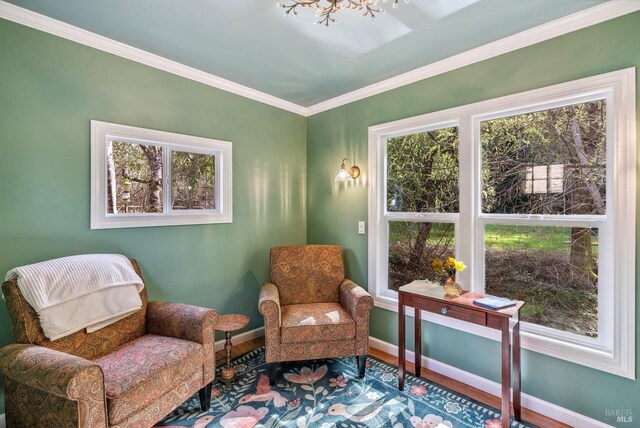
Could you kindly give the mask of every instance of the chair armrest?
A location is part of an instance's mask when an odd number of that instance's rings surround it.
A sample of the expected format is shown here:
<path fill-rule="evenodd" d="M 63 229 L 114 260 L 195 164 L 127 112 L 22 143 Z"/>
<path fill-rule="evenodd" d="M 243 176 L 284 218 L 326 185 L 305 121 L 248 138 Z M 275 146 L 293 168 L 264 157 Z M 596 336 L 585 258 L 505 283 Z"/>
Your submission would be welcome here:
<path fill-rule="evenodd" d="M 278 288 L 272 283 L 265 283 L 260 290 L 259 299 L 259 311 L 263 316 L 265 320 L 265 328 L 274 327 L 279 328 L 281 323 L 281 311 Z"/>
<path fill-rule="evenodd" d="M 0 374 L 17 382 L 73 401 L 100 401 L 104 407 L 104 375 L 99 365 L 89 360 L 37 345 L 17 344 L 11 344 L 0 349 Z"/>
<path fill-rule="evenodd" d="M 340 285 L 340 303 L 351 315 L 354 320 L 358 323 L 358 318 L 364 316 L 368 318 L 369 311 L 370 311 L 374 304 L 373 299 L 369 293 L 361 287 L 349 279 L 345 279 Z"/>
<path fill-rule="evenodd" d="M 214 341 L 214 328 L 218 315 L 216 310 L 207 308 L 184 304 L 153 301 L 148 303 L 146 316 L 148 333 L 171 337 L 196 342 L 204 345 Z"/>
<path fill-rule="evenodd" d="M 205 358 L 203 368 L 203 386 L 215 379 L 215 358 L 214 343 L 215 324 L 219 315 L 216 310 L 184 304 L 153 301 L 148 303 L 146 316 L 148 333 L 172 337 L 199 343 L 203 345 Z"/>
<path fill-rule="evenodd" d="M 280 360 L 280 339 L 281 309 L 278 288 L 272 283 L 266 283 L 261 287 L 258 304 L 259 312 L 264 316 L 265 330 L 265 359 L 267 363 L 272 363 Z"/>
<path fill-rule="evenodd" d="M 358 285 L 350 280 L 346 279 L 340 285 L 340 303 L 350 314 L 355 322 L 356 327 L 355 342 L 355 351 L 356 355 L 366 355 L 368 352 L 369 326 L 369 315 L 374 303 L 373 299 L 368 292 Z"/>

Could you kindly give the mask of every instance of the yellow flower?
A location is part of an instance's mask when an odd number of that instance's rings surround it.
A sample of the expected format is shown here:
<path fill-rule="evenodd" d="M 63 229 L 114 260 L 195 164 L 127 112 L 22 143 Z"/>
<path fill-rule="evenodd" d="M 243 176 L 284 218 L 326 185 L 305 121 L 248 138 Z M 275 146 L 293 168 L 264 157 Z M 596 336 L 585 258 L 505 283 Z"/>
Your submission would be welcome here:
<path fill-rule="evenodd" d="M 441 271 L 443 267 L 442 262 L 443 261 L 439 258 L 434 258 L 432 262 L 431 266 L 434 271 Z"/>
<path fill-rule="evenodd" d="M 466 267 L 466 265 L 461 261 L 456 261 L 455 264 L 455 269 L 458 271 L 463 271 Z"/>
<path fill-rule="evenodd" d="M 449 270 L 454 268 L 456 263 L 456 261 L 453 257 L 449 257 L 444 264 L 444 269 Z"/>

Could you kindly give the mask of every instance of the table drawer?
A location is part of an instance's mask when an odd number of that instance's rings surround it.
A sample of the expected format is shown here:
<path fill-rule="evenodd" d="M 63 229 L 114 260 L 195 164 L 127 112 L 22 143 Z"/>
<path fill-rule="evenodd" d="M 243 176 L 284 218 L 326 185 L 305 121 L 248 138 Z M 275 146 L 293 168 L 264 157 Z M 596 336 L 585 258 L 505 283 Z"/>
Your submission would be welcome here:
<path fill-rule="evenodd" d="M 464 308 L 457 306 L 444 303 L 436 302 L 426 299 L 419 299 L 419 306 L 424 310 L 445 316 L 481 325 L 486 325 L 486 313 L 482 311 L 469 308 Z"/>

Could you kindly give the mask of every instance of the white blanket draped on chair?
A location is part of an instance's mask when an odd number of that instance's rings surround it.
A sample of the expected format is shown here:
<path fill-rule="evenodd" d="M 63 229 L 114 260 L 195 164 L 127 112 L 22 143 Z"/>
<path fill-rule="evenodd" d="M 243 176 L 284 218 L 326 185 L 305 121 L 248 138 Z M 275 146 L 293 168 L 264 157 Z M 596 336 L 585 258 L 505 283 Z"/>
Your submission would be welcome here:
<path fill-rule="evenodd" d="M 145 285 L 125 256 L 116 254 L 90 254 L 60 258 L 15 268 L 6 273 L 5 281 L 16 277 L 18 286 L 25 299 L 35 310 L 38 314 L 44 334 L 51 340 L 58 339 L 85 328 L 90 332 L 97 330 L 115 322 L 142 308 L 142 302 L 138 294 Z"/>

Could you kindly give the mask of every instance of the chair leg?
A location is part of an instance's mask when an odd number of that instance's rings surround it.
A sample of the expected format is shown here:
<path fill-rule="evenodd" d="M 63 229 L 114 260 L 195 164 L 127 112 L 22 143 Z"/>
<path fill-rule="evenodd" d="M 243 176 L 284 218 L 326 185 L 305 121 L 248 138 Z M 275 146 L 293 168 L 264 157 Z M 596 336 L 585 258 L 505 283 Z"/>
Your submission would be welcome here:
<path fill-rule="evenodd" d="M 361 355 L 356 357 L 357 359 L 358 373 L 358 377 L 362 379 L 365 375 L 366 363 L 366 355 Z"/>
<path fill-rule="evenodd" d="M 267 365 L 269 382 L 270 386 L 274 386 L 277 374 L 278 367 L 279 363 L 268 363 Z"/>
<path fill-rule="evenodd" d="M 202 411 L 206 411 L 209 410 L 210 406 L 212 387 L 212 383 L 213 382 L 209 383 L 199 390 L 199 395 L 200 407 Z"/>

